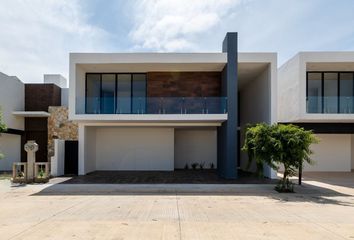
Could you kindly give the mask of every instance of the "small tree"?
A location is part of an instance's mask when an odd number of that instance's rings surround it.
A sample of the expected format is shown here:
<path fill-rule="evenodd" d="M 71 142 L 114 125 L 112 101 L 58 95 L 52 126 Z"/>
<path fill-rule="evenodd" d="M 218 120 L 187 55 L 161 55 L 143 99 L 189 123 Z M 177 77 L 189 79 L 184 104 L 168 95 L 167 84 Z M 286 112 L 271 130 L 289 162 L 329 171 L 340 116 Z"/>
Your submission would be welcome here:
<path fill-rule="evenodd" d="M 0 135 L 1 137 L 1 133 L 5 132 L 7 129 L 6 124 L 4 123 L 2 114 L 1 107 L 0 108 Z M 0 159 L 4 158 L 4 156 L 0 151 Z"/>
<path fill-rule="evenodd" d="M 305 162 L 312 164 L 310 157 L 311 153 L 310 144 L 319 142 L 312 132 L 291 124 L 287 125 L 281 124 L 268 125 L 263 123 L 252 126 L 248 126 L 246 131 L 245 142 L 242 150 L 247 151 L 249 158 L 249 164 L 255 160 L 259 174 L 263 174 L 263 164 L 265 163 L 277 171 L 279 165 L 284 165 L 284 175 L 275 189 L 282 192 L 293 192 L 293 186 L 288 177 L 294 176 L 299 168 Z"/>

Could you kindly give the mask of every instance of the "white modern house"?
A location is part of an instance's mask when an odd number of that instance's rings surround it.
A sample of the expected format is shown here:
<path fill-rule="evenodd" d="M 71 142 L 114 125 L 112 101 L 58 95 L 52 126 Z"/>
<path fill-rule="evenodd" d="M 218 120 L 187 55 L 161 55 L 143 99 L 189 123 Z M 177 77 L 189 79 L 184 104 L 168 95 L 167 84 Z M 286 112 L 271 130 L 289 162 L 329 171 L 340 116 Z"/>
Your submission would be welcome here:
<path fill-rule="evenodd" d="M 285 123 L 292 123 L 314 131 L 320 139 L 320 143 L 313 146 L 315 164 L 312 166 L 305 166 L 305 171 L 330 171 L 347 172 L 354 169 L 354 76 L 354 52 L 300 52 L 278 69 L 278 122 Z"/>
<path fill-rule="evenodd" d="M 223 44 L 223 52 L 217 53 L 70 53 L 69 102 L 69 118 L 79 124 L 79 175 L 99 170 L 139 170 L 172 171 L 196 163 L 205 164 L 205 168 L 213 167 L 217 168 L 220 176 L 226 178 L 237 178 L 237 168 L 245 168 L 247 159 L 245 155 L 240 153 L 240 145 L 243 137 L 240 133 L 247 123 L 265 122 L 271 123 L 276 121 L 277 81 L 276 69 L 277 63 L 276 53 L 237 53 L 237 33 L 228 33 Z M 272 173 L 268 167 L 265 174 L 270 177 Z"/>

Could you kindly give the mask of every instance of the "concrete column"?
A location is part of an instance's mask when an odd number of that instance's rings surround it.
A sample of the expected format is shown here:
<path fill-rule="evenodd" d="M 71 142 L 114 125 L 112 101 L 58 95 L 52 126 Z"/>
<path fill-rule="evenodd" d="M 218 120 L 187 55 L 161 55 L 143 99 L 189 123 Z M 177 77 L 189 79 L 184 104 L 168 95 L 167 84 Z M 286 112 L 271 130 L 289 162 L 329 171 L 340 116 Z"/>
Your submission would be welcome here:
<path fill-rule="evenodd" d="M 237 166 L 238 158 L 237 154 L 238 142 L 237 134 L 238 118 L 238 74 L 237 70 L 238 64 L 237 33 L 227 33 L 223 42 L 222 51 L 227 53 L 227 64 L 223 70 L 222 75 L 222 96 L 227 97 L 227 102 L 228 120 L 223 123 L 221 127 L 218 128 L 218 168 L 219 176 L 228 179 L 233 179 L 237 178 Z"/>
<path fill-rule="evenodd" d="M 85 125 L 81 124 L 79 124 L 78 127 L 78 155 L 79 153 L 78 160 L 78 174 L 80 175 L 84 175 L 86 174 L 85 167 Z"/>

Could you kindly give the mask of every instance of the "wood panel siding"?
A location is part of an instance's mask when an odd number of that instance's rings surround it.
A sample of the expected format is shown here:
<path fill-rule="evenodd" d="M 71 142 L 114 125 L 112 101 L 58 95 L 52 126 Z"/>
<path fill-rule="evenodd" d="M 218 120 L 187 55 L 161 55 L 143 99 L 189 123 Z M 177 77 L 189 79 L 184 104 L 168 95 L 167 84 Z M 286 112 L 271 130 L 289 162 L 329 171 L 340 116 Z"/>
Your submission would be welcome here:
<path fill-rule="evenodd" d="M 221 72 L 147 72 L 147 97 L 216 97 L 220 96 L 221 92 Z"/>
<path fill-rule="evenodd" d="M 54 84 L 25 84 L 25 111 L 44 111 L 48 112 L 48 106 L 61 106 L 61 88 Z M 30 140 L 35 140 L 39 146 L 39 149 L 36 153 L 36 162 L 46 162 L 48 159 L 47 149 L 48 139 L 48 129 L 47 118 L 35 118 L 25 117 L 25 133 L 23 138 L 22 145 Z M 22 161 L 26 161 L 27 155 L 22 146 L 21 150 L 22 152 L 21 157 Z"/>
<path fill-rule="evenodd" d="M 48 159 L 47 154 L 48 131 L 47 124 L 47 118 L 27 118 L 29 117 L 25 118 L 25 131 L 24 138 L 22 144 L 22 146 L 28 141 L 31 140 L 35 140 L 38 145 L 39 145 L 39 149 L 36 153 L 36 162 L 47 162 Z M 21 150 L 22 152 L 21 156 L 21 160 L 25 162 L 27 158 L 27 154 L 22 147 Z"/>
<path fill-rule="evenodd" d="M 25 111 L 48 111 L 48 107 L 51 106 L 60 106 L 61 104 L 61 88 L 57 86 L 54 84 L 25 84 Z"/>

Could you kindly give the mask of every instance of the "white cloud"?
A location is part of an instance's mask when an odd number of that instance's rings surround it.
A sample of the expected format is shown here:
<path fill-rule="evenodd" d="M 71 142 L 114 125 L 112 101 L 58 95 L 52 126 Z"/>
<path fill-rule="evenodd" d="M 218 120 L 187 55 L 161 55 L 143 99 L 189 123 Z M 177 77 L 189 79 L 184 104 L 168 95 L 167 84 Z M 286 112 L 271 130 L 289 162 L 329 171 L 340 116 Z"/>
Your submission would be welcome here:
<path fill-rule="evenodd" d="M 80 5 L 77 1 L 65 0 L 56 1 L 22 0 L 6 0 L 1 2 L 0 13 L 0 71 L 10 75 L 17 75 L 22 81 L 29 82 L 42 82 L 44 73 L 59 73 L 68 78 L 68 63 L 70 51 L 94 51 L 98 50 L 97 46 L 103 47 L 105 45 L 100 43 L 104 42 L 108 34 L 102 30 L 87 23 L 85 14 L 83 16 Z"/>
<path fill-rule="evenodd" d="M 135 44 L 135 49 L 142 50 L 172 51 L 191 50 L 195 50 L 198 43 L 197 37 L 202 37 L 202 34 L 214 28 L 220 24 L 222 19 L 228 15 L 231 9 L 245 1 L 241 0 L 181 0 L 177 1 L 161 0 L 145 0 L 136 2 L 134 8 L 134 17 L 135 26 L 130 33 L 131 38 Z"/>
<path fill-rule="evenodd" d="M 337 1 L 334 5 L 332 0 L 314 0 L 310 1 L 302 0 L 294 1 L 272 0 L 186 0 L 147 0 L 136 2 L 132 9 L 134 25 L 130 33 L 130 37 L 134 46 L 133 51 L 207 51 L 220 51 L 222 41 L 226 32 L 239 32 L 239 51 L 267 51 L 278 52 L 280 64 L 287 60 L 300 51 L 347 50 L 353 50 L 353 40 L 354 32 L 352 28 L 348 27 L 354 24 L 353 1 Z"/>

